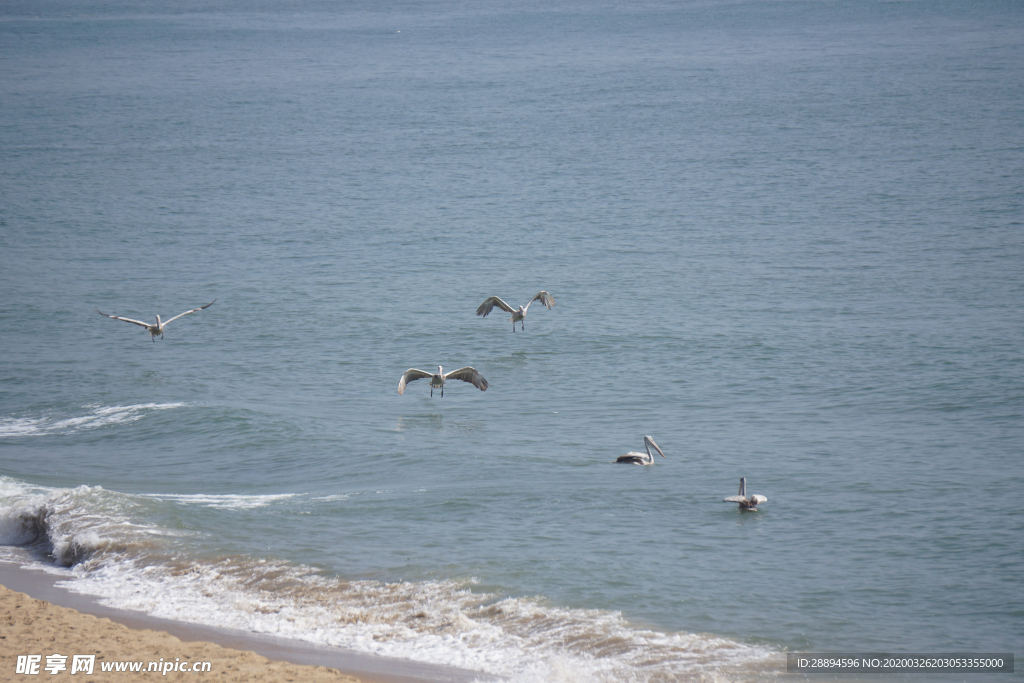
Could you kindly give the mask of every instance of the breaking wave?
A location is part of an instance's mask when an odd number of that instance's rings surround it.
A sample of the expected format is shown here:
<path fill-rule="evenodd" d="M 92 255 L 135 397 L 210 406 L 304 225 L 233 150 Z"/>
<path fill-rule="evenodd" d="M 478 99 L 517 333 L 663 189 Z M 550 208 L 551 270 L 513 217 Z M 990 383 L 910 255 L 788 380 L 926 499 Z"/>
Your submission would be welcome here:
<path fill-rule="evenodd" d="M 186 403 L 172 403 L 164 404 L 149 403 L 125 406 L 104 406 L 94 405 L 84 406 L 84 413 L 73 417 L 50 415 L 43 415 L 35 417 L 0 417 L 0 438 L 9 437 L 19 437 L 74 433 L 80 431 L 94 429 L 115 424 L 132 422 L 142 419 L 148 412 L 184 407 Z"/>

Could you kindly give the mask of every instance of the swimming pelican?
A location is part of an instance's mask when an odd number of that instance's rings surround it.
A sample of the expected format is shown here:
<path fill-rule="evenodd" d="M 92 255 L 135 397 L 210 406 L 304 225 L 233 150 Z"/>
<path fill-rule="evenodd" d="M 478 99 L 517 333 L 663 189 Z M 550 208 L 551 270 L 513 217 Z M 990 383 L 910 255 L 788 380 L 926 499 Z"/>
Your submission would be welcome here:
<path fill-rule="evenodd" d="M 106 317 L 131 323 L 138 325 L 147 329 L 151 335 L 151 340 L 155 343 L 155 337 L 160 336 L 163 340 L 164 329 L 169 323 L 188 314 L 205 309 L 215 303 L 217 299 L 206 305 L 186 311 L 166 321 L 162 322 L 159 315 L 156 316 L 156 324 L 151 324 L 136 320 L 112 315 L 105 314 L 97 308 L 97 312 Z"/>
<path fill-rule="evenodd" d="M 746 494 L 745 483 L 745 477 L 741 477 L 739 487 L 738 495 L 722 499 L 726 502 L 738 502 L 740 511 L 757 511 L 756 505 L 767 502 L 767 498 L 762 495 L 752 495 L 748 498 Z"/>
<path fill-rule="evenodd" d="M 651 437 L 644 435 L 644 441 L 646 452 L 646 456 L 638 452 L 629 452 L 617 458 L 615 463 L 619 463 L 641 465 L 650 465 L 654 463 L 653 456 L 650 449 L 652 446 L 665 458 L 664 454 Z"/>
<path fill-rule="evenodd" d="M 516 322 L 521 322 L 521 330 L 525 330 L 524 320 L 530 305 L 533 301 L 540 300 L 542 304 L 550 310 L 556 303 L 551 295 L 546 291 L 541 291 L 536 295 L 524 306 L 520 305 L 517 311 L 497 296 L 493 296 L 485 300 L 477 309 L 476 316 L 485 317 L 492 311 L 494 305 L 505 311 L 512 314 L 511 320 L 513 323 L 513 332 L 515 331 L 514 326 Z"/>
<path fill-rule="evenodd" d="M 417 369 L 411 368 L 404 373 L 398 385 L 398 391 L 400 395 L 404 393 L 407 383 L 422 378 L 430 378 L 431 398 L 434 387 L 440 387 L 442 398 L 444 384 L 449 379 L 458 379 L 472 384 L 482 391 L 486 391 L 489 385 L 485 378 L 473 368 L 467 366 L 445 374 L 439 364 L 437 373 L 431 373 Z"/>

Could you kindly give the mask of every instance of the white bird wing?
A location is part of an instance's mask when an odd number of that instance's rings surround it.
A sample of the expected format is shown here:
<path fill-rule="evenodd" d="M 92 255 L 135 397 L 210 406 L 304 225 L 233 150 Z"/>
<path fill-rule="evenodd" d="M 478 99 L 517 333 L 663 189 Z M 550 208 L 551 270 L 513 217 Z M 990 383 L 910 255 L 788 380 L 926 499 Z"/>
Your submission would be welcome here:
<path fill-rule="evenodd" d="M 399 396 L 403 394 L 408 382 L 424 378 L 429 378 L 433 376 L 433 373 L 426 372 L 415 368 L 411 368 L 405 372 L 401 378 L 398 387 Z"/>
<path fill-rule="evenodd" d="M 529 306 L 535 301 L 540 300 L 543 305 L 550 309 L 555 305 L 555 301 L 547 291 L 540 291 L 526 306 L 524 309 L 524 313 L 528 310 Z"/>
<path fill-rule="evenodd" d="M 97 307 L 96 311 L 100 314 L 106 317 L 131 323 L 135 324 L 148 329 L 152 327 L 152 323 L 147 323 L 140 321 L 103 313 Z"/>
<path fill-rule="evenodd" d="M 216 298 L 215 300 L 206 305 L 186 311 L 163 322 L 162 325 L 165 326 L 171 322 L 188 314 L 207 308 L 216 302 Z"/>
<path fill-rule="evenodd" d="M 492 310 L 495 305 L 506 312 L 513 313 L 514 309 L 497 296 L 492 296 L 484 301 L 478 308 L 476 312 L 476 316 L 486 317 Z"/>
<path fill-rule="evenodd" d="M 746 497 L 739 495 L 734 495 L 736 496 L 731 496 L 723 499 L 724 502 L 734 502 L 736 503 L 749 502 Z"/>
<path fill-rule="evenodd" d="M 445 374 L 444 377 L 446 380 L 451 379 L 458 379 L 472 384 L 482 391 L 486 391 L 489 385 L 486 379 L 477 371 L 473 368 L 467 366 Z"/>
<path fill-rule="evenodd" d="M 755 505 L 767 502 L 766 496 L 760 495 L 752 495 L 750 499 Z"/>

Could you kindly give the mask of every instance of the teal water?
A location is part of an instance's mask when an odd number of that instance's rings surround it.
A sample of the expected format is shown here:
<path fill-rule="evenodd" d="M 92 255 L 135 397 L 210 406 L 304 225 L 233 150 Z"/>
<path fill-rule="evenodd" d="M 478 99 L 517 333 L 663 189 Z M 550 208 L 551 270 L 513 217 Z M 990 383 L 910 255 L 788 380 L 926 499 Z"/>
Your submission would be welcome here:
<path fill-rule="evenodd" d="M 5 3 L 0 22 L 0 542 L 31 549 L 40 564 L 60 566 L 73 587 L 124 607 L 478 669 L 524 681 L 772 679 L 782 651 L 1020 652 L 1024 632 L 1020 595 L 1024 516 L 1013 498 L 1024 482 L 1024 277 L 1022 239 L 1024 12 L 1017 3 L 856 2 L 522 3 L 448 3 L 199 4 Z M 457 381 L 432 399 L 423 380 L 396 394 L 403 371 L 473 365 L 491 384 L 485 393 Z M 532 305 L 523 331 L 512 332 L 505 313 L 478 319 L 474 309 L 491 294 L 518 305 L 544 288 L 558 301 L 552 311 Z M 163 340 L 94 312 L 163 319 L 217 298 L 214 306 L 171 323 Z M 610 464 L 620 454 L 640 448 L 650 433 L 668 456 L 645 468 Z M 770 501 L 754 514 L 722 502 L 742 477 Z"/>

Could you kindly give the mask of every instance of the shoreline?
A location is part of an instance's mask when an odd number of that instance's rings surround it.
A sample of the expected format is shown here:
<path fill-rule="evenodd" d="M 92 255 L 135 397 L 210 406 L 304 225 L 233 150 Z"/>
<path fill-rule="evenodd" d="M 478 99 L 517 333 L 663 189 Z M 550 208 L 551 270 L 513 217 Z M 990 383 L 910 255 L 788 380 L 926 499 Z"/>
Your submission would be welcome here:
<path fill-rule="evenodd" d="M 103 606 L 92 597 L 71 592 L 56 585 L 61 577 L 25 566 L 32 561 L 27 555 L 24 562 L 0 560 L 0 588 L 0 601 L 5 613 L 18 615 L 22 619 L 23 610 L 45 614 L 46 627 L 56 633 L 49 638 L 48 652 L 14 650 L 25 646 L 0 638 L 0 661 L 3 667 L 14 666 L 17 655 L 31 654 L 46 655 L 60 652 L 61 635 L 71 637 L 96 628 L 98 620 L 107 620 L 122 627 L 116 640 L 133 648 L 124 655 L 112 654 L 106 660 L 141 659 L 148 653 L 170 660 L 164 653 L 177 648 L 194 661 L 210 659 L 209 653 L 217 651 L 217 661 L 233 667 L 244 666 L 251 672 L 260 665 L 253 658 L 271 660 L 265 663 L 266 674 L 256 680 L 268 682 L 290 680 L 335 681 L 350 683 L 465 683 L 501 679 L 484 673 L 318 645 L 272 636 L 152 617 L 142 613 Z M 105 654 L 103 641 L 89 651 Z M 36 617 L 30 614 L 25 624 L 32 624 Z M 23 594 L 34 600 L 18 599 L 16 594 Z M 301 668 L 300 678 L 290 670 Z M 21 605 L 12 610 L 11 601 Z M 46 610 L 46 603 L 58 609 Z"/>

